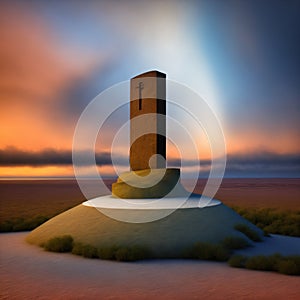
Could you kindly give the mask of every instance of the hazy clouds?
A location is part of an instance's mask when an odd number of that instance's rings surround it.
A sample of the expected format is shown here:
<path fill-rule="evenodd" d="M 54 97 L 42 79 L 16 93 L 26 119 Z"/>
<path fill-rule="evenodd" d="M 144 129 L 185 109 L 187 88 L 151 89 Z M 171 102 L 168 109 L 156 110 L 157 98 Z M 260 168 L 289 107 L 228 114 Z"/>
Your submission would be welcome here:
<path fill-rule="evenodd" d="M 225 176 L 253 177 L 258 176 L 270 176 L 274 177 L 276 174 L 285 177 L 291 177 L 300 176 L 300 155 L 296 154 L 282 154 L 267 152 L 255 152 L 255 153 L 228 155 L 227 159 L 227 163 Z M 72 150 L 64 150 L 46 149 L 39 151 L 24 151 L 13 147 L 9 147 L 5 149 L 0 149 L 0 166 L 8 166 L 12 167 L 23 166 L 41 167 L 46 166 L 61 166 L 72 165 Z M 111 166 L 112 162 L 110 152 L 95 153 L 95 159 L 98 166 Z M 80 158 L 80 165 L 85 166 L 90 166 L 91 162 L 86 159 L 89 150 L 79 152 Z M 192 159 L 188 160 L 184 160 L 185 171 L 199 165 L 199 161 Z M 168 167 L 181 167 L 181 161 L 177 158 L 168 158 Z M 120 153 L 118 160 L 118 166 L 124 166 L 128 165 L 128 157 Z M 202 171 L 206 173 L 211 164 L 211 160 L 205 159 L 200 161 L 200 167 L 206 169 Z"/>

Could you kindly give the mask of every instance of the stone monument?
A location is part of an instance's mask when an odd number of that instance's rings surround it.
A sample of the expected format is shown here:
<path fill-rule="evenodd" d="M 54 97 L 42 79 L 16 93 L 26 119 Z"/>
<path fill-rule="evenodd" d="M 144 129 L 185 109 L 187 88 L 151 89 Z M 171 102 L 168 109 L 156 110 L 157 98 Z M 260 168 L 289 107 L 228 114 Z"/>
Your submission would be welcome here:
<path fill-rule="evenodd" d="M 137 76 L 131 79 L 130 108 L 130 133 L 132 145 L 130 151 L 130 171 L 120 174 L 117 181 L 112 186 L 112 194 L 101 196 L 88 200 L 77 206 L 49 220 L 30 233 L 26 239 L 29 243 L 37 245 L 44 245 L 53 238 L 71 235 L 76 243 L 80 244 L 83 250 L 87 244 L 88 249 L 94 249 L 98 256 L 103 259 L 118 259 L 115 253 L 125 253 L 123 260 L 147 258 L 177 258 L 185 256 L 199 242 L 216 244 L 223 243 L 224 238 L 231 237 L 244 238 L 250 245 L 252 241 L 235 228 L 236 224 L 244 224 L 262 237 L 262 231 L 217 200 L 205 196 L 187 192 L 180 183 L 180 169 L 167 168 L 166 163 L 166 75 L 156 71 L 151 71 Z M 111 255 L 107 256 L 107 249 L 114 249 Z M 144 249 L 141 257 L 140 252 L 133 249 Z M 199 202 L 202 197 L 204 202 Z"/>
<path fill-rule="evenodd" d="M 130 122 L 130 142 L 131 146 L 130 151 L 130 166 L 132 171 L 153 168 L 165 168 L 166 150 L 166 121 L 165 117 L 166 113 L 166 74 L 156 71 L 151 71 L 139 75 L 131 79 L 130 84 L 130 120 L 139 116 L 139 129 L 134 122 Z M 152 166 L 149 166 L 149 161 L 153 157 Z M 136 138 L 138 133 L 140 137 Z M 161 155 L 160 159 L 157 155 Z M 152 133 L 146 133 L 147 131 Z"/>
<path fill-rule="evenodd" d="M 153 70 L 133 77 L 130 82 L 130 167 L 131 171 L 121 174 L 116 182 L 112 186 L 112 195 L 119 198 L 133 198 L 135 199 L 171 197 L 182 197 L 188 194 L 180 184 L 180 169 L 166 168 L 166 74 Z"/>

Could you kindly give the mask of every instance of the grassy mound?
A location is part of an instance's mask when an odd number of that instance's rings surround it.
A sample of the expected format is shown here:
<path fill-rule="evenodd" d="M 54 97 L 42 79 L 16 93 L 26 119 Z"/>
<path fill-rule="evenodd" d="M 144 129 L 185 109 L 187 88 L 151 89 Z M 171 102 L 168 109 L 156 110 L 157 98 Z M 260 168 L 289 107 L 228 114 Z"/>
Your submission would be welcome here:
<path fill-rule="evenodd" d="M 221 244 L 225 238 L 232 237 L 230 241 L 227 240 L 226 243 L 236 243 L 235 248 L 242 240 L 233 240 L 233 237 L 243 239 L 251 245 L 252 241 L 233 227 L 237 224 L 244 224 L 247 226 L 259 236 L 263 236 L 263 232 L 252 224 L 224 205 L 202 208 L 178 209 L 170 215 L 154 222 L 144 223 L 127 223 L 115 220 L 108 217 L 94 208 L 80 205 L 51 219 L 34 230 L 28 235 L 26 239 L 29 243 L 37 245 L 44 244 L 50 239 L 58 236 L 71 235 L 76 243 L 80 243 L 84 245 L 89 245 L 98 249 L 104 249 L 109 248 L 115 245 L 119 247 L 128 248 L 138 245 L 145 247 L 156 257 L 167 258 L 176 257 L 180 257 L 185 250 L 191 248 L 197 243 Z M 143 214 L 141 213 L 150 214 L 154 212 L 150 210 L 120 210 L 120 214 Z"/>

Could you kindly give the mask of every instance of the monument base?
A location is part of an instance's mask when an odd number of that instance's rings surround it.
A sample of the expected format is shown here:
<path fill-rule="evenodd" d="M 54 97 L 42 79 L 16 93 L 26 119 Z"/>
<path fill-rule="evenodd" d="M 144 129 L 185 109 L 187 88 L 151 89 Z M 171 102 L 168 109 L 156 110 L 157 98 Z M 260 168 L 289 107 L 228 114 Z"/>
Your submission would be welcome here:
<path fill-rule="evenodd" d="M 187 197 L 191 194 L 183 188 L 180 182 L 180 169 L 172 168 L 165 169 L 149 169 L 134 171 L 126 172 L 121 174 L 116 182 L 112 186 L 112 196 L 117 198 L 128 199 L 162 198 L 165 197 L 171 198 L 178 197 Z"/>

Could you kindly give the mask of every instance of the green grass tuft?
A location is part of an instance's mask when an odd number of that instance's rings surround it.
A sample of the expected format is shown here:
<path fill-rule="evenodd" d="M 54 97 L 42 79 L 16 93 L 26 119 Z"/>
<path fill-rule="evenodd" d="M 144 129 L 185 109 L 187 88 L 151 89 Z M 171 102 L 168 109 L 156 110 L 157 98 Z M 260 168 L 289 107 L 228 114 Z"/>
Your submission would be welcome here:
<path fill-rule="evenodd" d="M 114 245 L 113 246 L 107 247 L 102 247 L 98 249 L 98 255 L 100 259 L 111 260 L 115 260 L 115 254 L 118 249 L 118 247 Z"/>
<path fill-rule="evenodd" d="M 68 235 L 63 235 L 65 236 L 55 237 L 47 241 L 43 246 L 47 251 L 56 252 L 68 252 L 72 251 L 73 245 L 73 240 L 72 236 Z"/>
<path fill-rule="evenodd" d="M 221 245 L 217 245 L 208 243 L 199 242 L 194 245 L 194 246 L 190 248 L 185 251 L 184 252 L 183 256 L 187 258 L 198 259 L 210 260 L 219 261 L 225 261 L 229 258 L 230 254 L 230 250 Z"/>
<path fill-rule="evenodd" d="M 127 246 L 129 247 L 119 246 L 105 247 L 98 249 L 98 252 L 99 258 L 104 259 L 114 260 L 121 261 L 134 261 L 146 259 L 152 257 L 151 252 L 148 248 L 142 246 L 138 246 L 137 245 L 133 246 Z"/>
<path fill-rule="evenodd" d="M 234 255 L 228 260 L 228 264 L 232 267 L 240 268 L 244 268 L 245 266 L 245 264 L 247 257 L 246 257 L 242 255 Z"/>
<path fill-rule="evenodd" d="M 242 249 L 250 246 L 250 245 L 247 240 L 243 239 L 245 238 L 235 237 L 233 237 L 229 236 L 231 237 L 227 237 L 222 241 L 222 245 L 227 248 L 232 250 L 237 249 Z"/>
<path fill-rule="evenodd" d="M 48 220 L 50 218 L 40 215 L 29 218 L 14 218 L 10 220 L 6 220 L 0 223 L 0 232 L 12 232 L 25 231 L 32 230 Z"/>
<path fill-rule="evenodd" d="M 72 250 L 72 254 L 79 255 L 88 258 L 99 258 L 98 251 L 99 250 L 95 247 L 90 245 L 86 245 L 81 243 L 74 243 L 73 246 Z"/>
<path fill-rule="evenodd" d="M 73 242 L 73 238 L 69 235 L 64 235 L 66 236 L 55 237 L 49 240 L 41 246 L 45 248 L 47 251 L 58 252 L 72 252 L 72 254 L 79 255 L 88 258 L 97 258 L 109 260 L 126 261 L 135 261 L 149 258 L 153 258 L 150 251 L 147 247 L 139 246 L 119 246 L 103 247 L 97 248 L 93 246 L 77 242 Z"/>
<path fill-rule="evenodd" d="M 88 258 L 99 258 L 108 260 L 127 261 L 135 261 L 149 258 L 153 258 L 152 257 L 150 250 L 146 247 L 136 245 L 127 247 L 123 246 L 119 246 L 103 247 L 97 248 L 93 246 L 77 242 L 74 243 L 72 236 L 68 235 L 63 236 L 55 237 L 49 240 L 45 243 L 40 246 L 43 247 L 48 251 L 57 252 L 72 252 L 72 254 L 79 255 Z"/>
<path fill-rule="evenodd" d="M 255 256 L 248 258 L 245 264 L 245 268 L 255 270 L 272 271 L 276 271 L 277 262 L 282 258 L 282 256 L 278 254 L 274 254 L 276 255 L 266 256 Z"/>
<path fill-rule="evenodd" d="M 277 271 L 280 273 L 288 275 L 300 275 L 300 256 L 288 256 L 277 262 Z"/>
<path fill-rule="evenodd" d="M 259 256 L 247 257 L 239 255 L 234 255 L 228 260 L 228 264 L 232 267 L 245 268 L 253 270 L 272 271 L 277 272 L 288 275 L 300 275 L 300 255 L 287 256 L 283 256 L 279 254 L 276 254 L 268 256 Z"/>
<path fill-rule="evenodd" d="M 122 247 L 116 250 L 115 255 L 115 259 L 118 261 L 135 261 L 144 259 L 149 258 L 151 257 L 150 252 L 146 247 L 137 246 L 133 246 L 131 247 Z"/>
<path fill-rule="evenodd" d="M 258 242 L 262 241 L 262 240 L 258 233 L 250 228 L 250 227 L 244 224 L 237 224 L 233 227 L 237 230 L 241 232 L 247 236 L 250 239 L 256 242 Z"/>
<path fill-rule="evenodd" d="M 248 208 L 232 207 L 235 211 L 255 225 L 260 228 L 266 233 L 270 233 L 277 234 L 300 237 L 300 210 L 296 211 L 279 211 L 275 209 L 267 208 L 260 209 L 254 208 Z"/>

